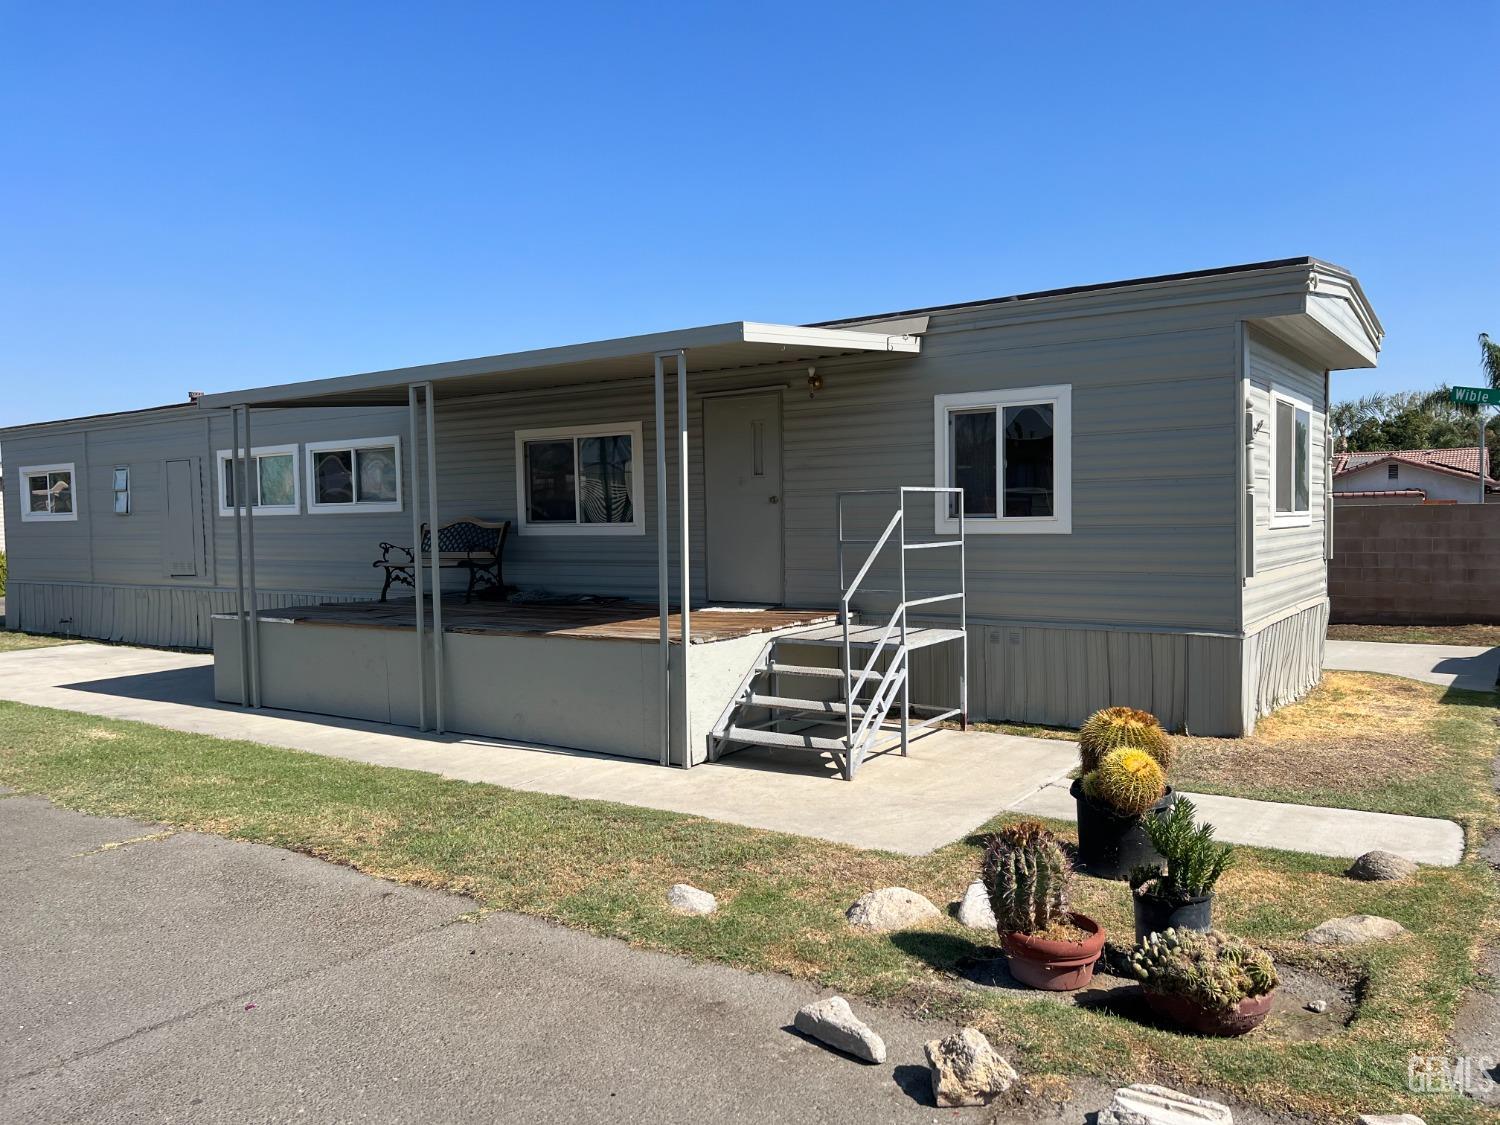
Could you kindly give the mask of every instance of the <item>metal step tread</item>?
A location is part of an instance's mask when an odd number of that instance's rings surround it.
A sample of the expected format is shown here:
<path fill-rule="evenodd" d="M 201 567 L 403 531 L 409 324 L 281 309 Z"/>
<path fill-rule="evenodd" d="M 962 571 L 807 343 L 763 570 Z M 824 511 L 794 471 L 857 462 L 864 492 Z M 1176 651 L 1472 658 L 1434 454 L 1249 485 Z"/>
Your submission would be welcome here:
<path fill-rule="evenodd" d="M 845 739 L 837 737 L 826 737 L 759 730 L 732 725 L 723 737 L 728 741 L 775 747 L 831 751 L 841 753 L 847 752 Z"/>
<path fill-rule="evenodd" d="M 785 674 L 805 676 L 843 679 L 845 672 L 840 668 L 833 667 L 797 665 L 772 662 L 766 670 L 773 674 Z"/>
<path fill-rule="evenodd" d="M 844 634 L 842 626 L 829 624 L 778 638 L 779 644 L 830 646 L 843 646 Z M 914 649 L 964 639 L 965 631 L 958 629 L 923 627 L 907 629 L 907 647 Z M 879 643 L 885 631 L 885 626 L 860 625 L 851 627 L 849 637 L 851 647 L 872 648 Z M 888 644 L 900 644 L 900 633 L 897 629 L 892 631 Z"/>
<path fill-rule="evenodd" d="M 758 707 L 792 710 L 805 712 L 844 715 L 848 709 L 843 701 L 835 700 L 822 701 L 757 693 L 751 693 L 747 705 Z M 856 704 L 852 713 L 857 717 L 862 717 L 866 711 L 864 705 Z"/>

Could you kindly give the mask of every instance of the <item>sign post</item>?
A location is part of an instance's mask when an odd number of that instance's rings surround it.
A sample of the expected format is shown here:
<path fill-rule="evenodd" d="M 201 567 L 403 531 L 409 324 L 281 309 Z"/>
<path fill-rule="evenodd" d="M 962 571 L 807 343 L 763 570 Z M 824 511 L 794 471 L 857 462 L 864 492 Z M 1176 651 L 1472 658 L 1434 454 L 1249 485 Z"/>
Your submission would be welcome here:
<path fill-rule="evenodd" d="M 1450 398 L 1456 404 L 1472 405 L 1478 407 L 1479 441 L 1479 503 L 1483 505 L 1485 498 L 1485 482 L 1488 466 L 1486 451 L 1487 406 L 1500 406 L 1500 388 L 1484 387 L 1451 387 Z"/>

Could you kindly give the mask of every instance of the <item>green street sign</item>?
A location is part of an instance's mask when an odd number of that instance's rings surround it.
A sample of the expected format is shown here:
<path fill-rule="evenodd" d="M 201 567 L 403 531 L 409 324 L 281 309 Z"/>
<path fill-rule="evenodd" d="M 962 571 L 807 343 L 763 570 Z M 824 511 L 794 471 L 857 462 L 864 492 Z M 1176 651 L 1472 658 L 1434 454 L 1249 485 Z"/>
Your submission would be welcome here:
<path fill-rule="evenodd" d="M 1457 404 L 1482 405 L 1500 405 L 1500 388 L 1474 387 L 1451 387 L 1450 392 L 1450 399 Z"/>

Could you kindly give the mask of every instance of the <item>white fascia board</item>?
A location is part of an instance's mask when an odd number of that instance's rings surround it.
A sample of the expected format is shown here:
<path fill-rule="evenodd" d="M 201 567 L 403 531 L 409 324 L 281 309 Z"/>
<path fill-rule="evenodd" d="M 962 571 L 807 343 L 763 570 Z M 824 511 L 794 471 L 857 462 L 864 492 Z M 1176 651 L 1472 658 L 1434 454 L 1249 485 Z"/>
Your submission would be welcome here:
<path fill-rule="evenodd" d="M 892 335 L 849 329 L 819 328 L 752 322 L 743 324 L 745 342 L 774 344 L 822 349 L 916 353 L 920 351 L 920 340 L 914 335 Z"/>
<path fill-rule="evenodd" d="M 211 409 L 243 404 L 255 405 L 405 387 L 410 383 L 489 375 L 613 359 L 648 358 L 659 353 L 743 344 L 762 344 L 810 349 L 832 353 L 868 351 L 917 353 L 921 348 L 917 337 L 845 330 L 738 321 L 715 325 L 427 365 L 205 395 L 198 400 L 201 407 Z"/>

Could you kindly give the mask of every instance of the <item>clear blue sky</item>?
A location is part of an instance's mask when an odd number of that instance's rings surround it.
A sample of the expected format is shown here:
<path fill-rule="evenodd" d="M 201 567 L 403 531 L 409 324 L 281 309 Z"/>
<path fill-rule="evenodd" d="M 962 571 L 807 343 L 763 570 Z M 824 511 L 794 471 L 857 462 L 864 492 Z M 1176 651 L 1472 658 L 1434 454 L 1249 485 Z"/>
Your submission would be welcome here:
<path fill-rule="evenodd" d="M 1338 377 L 1336 394 L 1474 380 L 1477 331 L 1500 335 L 1497 3 L 985 4 L 280 4 L 250 4 L 5 3 L 0 19 L 0 425 L 178 400 L 188 392 L 332 375 L 744 317 L 797 322 L 1306 253 L 1347 265 L 1361 278 L 1389 333 L 1380 371 Z"/>

